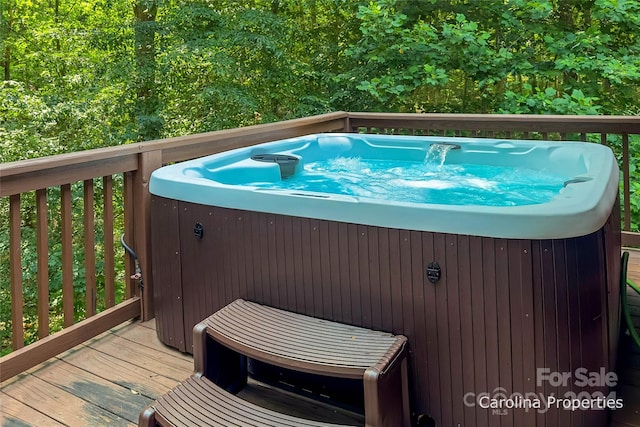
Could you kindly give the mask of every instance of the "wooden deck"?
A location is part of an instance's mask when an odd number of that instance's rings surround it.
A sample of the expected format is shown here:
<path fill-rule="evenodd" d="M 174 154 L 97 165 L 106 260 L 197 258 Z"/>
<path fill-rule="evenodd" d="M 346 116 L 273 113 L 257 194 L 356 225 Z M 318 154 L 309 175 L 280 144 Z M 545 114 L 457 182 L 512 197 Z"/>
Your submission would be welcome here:
<path fill-rule="evenodd" d="M 164 393 L 189 375 L 193 368 L 192 358 L 165 346 L 156 338 L 155 321 L 129 322 L 107 332 L 2 384 L 0 391 L 0 426 L 105 426 L 109 425 L 124 426 L 135 425 L 141 408 Z M 617 391 L 624 400 L 624 409 L 613 412 L 610 427 L 640 427 L 640 353 L 626 337 L 620 345 L 621 356 L 617 371 L 620 379 Z M 631 251 L 628 277 L 640 284 L 640 251 Z M 637 327 L 640 327 L 640 296 L 629 295 Z M 305 413 L 323 410 L 317 405 L 307 402 L 305 407 L 299 410 Z M 352 414 L 336 414 L 347 423 Z M 263 390 L 256 386 L 254 395 L 247 398 L 255 399 Z"/>
<path fill-rule="evenodd" d="M 628 336 L 625 336 L 620 343 L 619 352 L 619 360 L 617 369 L 617 373 L 619 377 L 619 384 L 617 390 L 618 394 L 624 399 L 624 410 L 614 411 L 612 415 L 612 422 L 610 427 L 635 427 L 640 426 L 640 352 L 633 344 Z M 640 284 L 640 250 L 629 250 L 630 256 L 628 270 L 628 276 L 635 284 Z M 631 308 L 636 328 L 640 331 L 640 297 L 634 291 L 628 292 L 629 298 L 629 304 Z"/>

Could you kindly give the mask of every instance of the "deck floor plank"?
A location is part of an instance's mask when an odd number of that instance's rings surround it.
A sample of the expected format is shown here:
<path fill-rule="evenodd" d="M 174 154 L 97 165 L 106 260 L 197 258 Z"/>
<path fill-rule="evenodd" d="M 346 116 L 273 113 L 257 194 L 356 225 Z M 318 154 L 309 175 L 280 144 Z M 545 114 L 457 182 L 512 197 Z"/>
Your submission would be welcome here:
<path fill-rule="evenodd" d="M 79 368 L 92 373 L 101 378 L 132 390 L 152 399 L 156 399 L 165 393 L 191 374 L 191 370 L 187 371 L 182 379 L 174 379 L 166 377 L 162 371 L 162 367 L 158 365 L 157 372 L 134 365 L 130 360 L 124 360 L 117 357 L 119 349 L 115 348 L 113 354 L 107 354 L 87 346 L 80 352 L 74 353 L 65 357 L 65 361 Z"/>
<path fill-rule="evenodd" d="M 619 350 L 620 357 L 618 363 L 617 370 L 620 386 L 615 390 L 624 402 L 624 408 L 612 412 L 612 423 L 609 427 L 640 427 L 640 351 L 631 341 L 630 337 L 625 335 L 621 340 Z M 629 261 L 627 277 L 635 283 L 640 285 L 640 250 L 629 249 Z M 640 332 L 640 296 L 627 287 L 627 294 L 634 323 Z"/>
<path fill-rule="evenodd" d="M 114 348 L 118 348 L 118 358 L 124 360 L 129 361 L 131 365 L 140 368 L 153 372 L 162 372 L 163 376 L 175 381 L 181 381 L 186 378 L 185 373 L 193 371 L 193 361 L 190 356 L 178 357 L 174 354 L 162 352 L 134 341 L 128 340 L 116 334 L 112 335 L 89 345 L 89 347 L 106 355 L 110 355 Z"/>
<path fill-rule="evenodd" d="M 34 372 L 33 375 L 92 404 L 118 416 L 132 423 L 137 423 L 139 414 L 141 409 L 152 402 L 153 400 L 133 390 L 103 379 L 91 373 L 77 367 L 63 360 L 59 360 L 45 369 Z"/>
<path fill-rule="evenodd" d="M 626 249 L 629 253 L 629 258 L 628 271 L 627 273 L 629 278 L 635 283 L 640 285 L 640 250 L 630 249 Z"/>
<path fill-rule="evenodd" d="M 3 389 L 3 393 L 8 395 L 28 407 L 35 409 L 39 412 L 47 415 L 58 423 L 70 426 L 128 426 L 133 424 L 119 416 L 94 405 L 79 397 L 39 378 L 32 373 L 11 384 Z M 29 423 L 35 426 L 43 424 Z M 49 369 L 49 365 L 41 369 Z"/>
<path fill-rule="evenodd" d="M 65 426 L 50 417 L 4 393 L 0 391 L 0 425 L 4 427 L 7 426 L 21 426 L 28 425 L 49 426 L 54 427 Z"/>
<path fill-rule="evenodd" d="M 193 372 L 193 358 L 165 346 L 156 338 L 154 320 L 147 322 L 128 322 L 102 334 L 0 385 L 0 426 L 56 426 L 60 425 L 79 426 L 136 426 L 139 410 Z"/>

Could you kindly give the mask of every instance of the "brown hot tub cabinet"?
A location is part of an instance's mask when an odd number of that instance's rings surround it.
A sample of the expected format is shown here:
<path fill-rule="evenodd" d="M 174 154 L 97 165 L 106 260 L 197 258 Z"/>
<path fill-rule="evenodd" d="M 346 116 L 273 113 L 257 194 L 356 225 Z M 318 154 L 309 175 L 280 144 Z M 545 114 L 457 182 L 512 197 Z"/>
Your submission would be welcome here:
<path fill-rule="evenodd" d="M 609 413 L 604 410 L 565 410 L 557 406 L 541 408 L 548 397 L 594 397 L 595 392 L 607 393 L 609 388 L 584 386 L 576 374 L 614 370 L 619 317 L 620 224 L 616 201 L 620 176 L 612 150 L 595 143 L 352 134 L 315 134 L 247 147 L 156 169 L 151 176 L 153 267 L 158 332 L 164 343 L 191 352 L 193 325 L 232 301 L 241 298 L 301 314 L 406 336 L 409 349 L 409 392 L 414 422 L 442 426 L 604 426 Z M 491 168 L 509 170 L 492 176 Z"/>
<path fill-rule="evenodd" d="M 618 208 L 614 206 L 606 223 L 598 231 L 579 237 L 540 240 L 508 239 L 408 230 L 216 207 L 152 196 L 153 278 L 158 337 L 166 344 L 191 353 L 193 325 L 229 303 L 240 298 L 302 314 L 407 336 L 409 341 L 409 370 L 411 409 L 415 422 L 433 419 L 438 426 L 606 426 L 607 410 L 575 411 L 552 408 L 546 411 L 479 407 L 476 398 L 483 392 L 495 398 L 513 393 L 562 396 L 569 392 L 609 392 L 606 387 L 582 387 L 575 374 L 579 367 L 591 372 L 614 371 L 619 318 L 619 269 L 620 240 Z M 548 380 L 537 384 L 537 368 L 571 375 L 570 379 L 556 388 Z"/>

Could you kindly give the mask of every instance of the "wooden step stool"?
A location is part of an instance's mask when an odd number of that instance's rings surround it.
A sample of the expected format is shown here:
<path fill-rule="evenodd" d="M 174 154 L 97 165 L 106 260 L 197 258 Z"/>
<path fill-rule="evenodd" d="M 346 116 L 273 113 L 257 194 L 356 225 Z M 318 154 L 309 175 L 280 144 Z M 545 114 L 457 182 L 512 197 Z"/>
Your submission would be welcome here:
<path fill-rule="evenodd" d="M 195 374 L 149 406 L 140 415 L 139 426 L 203 425 L 278 426 L 325 426 L 329 424 L 291 417 L 247 402 L 234 395 L 247 384 L 247 357 L 256 360 L 290 370 L 332 377 L 358 379 L 363 381 L 365 422 L 366 426 L 397 427 L 410 425 L 407 371 L 407 341 L 405 337 L 310 317 L 242 300 L 235 300 L 194 327 L 194 356 Z"/>

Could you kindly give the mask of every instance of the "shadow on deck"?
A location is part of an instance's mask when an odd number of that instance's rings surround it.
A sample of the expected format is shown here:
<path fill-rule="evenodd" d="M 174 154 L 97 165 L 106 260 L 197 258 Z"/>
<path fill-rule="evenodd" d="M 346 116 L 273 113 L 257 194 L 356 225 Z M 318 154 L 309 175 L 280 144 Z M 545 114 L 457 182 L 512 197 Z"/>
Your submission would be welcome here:
<path fill-rule="evenodd" d="M 142 408 L 190 375 L 193 369 L 193 358 L 165 346 L 156 337 L 155 320 L 145 322 L 128 322 L 105 333 L 2 384 L 0 392 L 0 425 L 94 426 L 99 425 L 127 426 L 136 424 L 139 412 Z M 624 408 L 612 412 L 610 427 L 640 427 L 640 351 L 634 347 L 628 336 L 624 336 L 620 344 L 620 358 L 617 371 L 620 380 L 617 391 L 624 401 Z M 628 277 L 640 284 L 640 251 L 631 251 Z M 628 294 L 636 326 L 640 329 L 640 296 Z M 316 403 L 306 402 L 296 410 L 306 412 L 323 410 Z M 343 422 L 348 422 L 349 414 L 339 414 Z"/>

